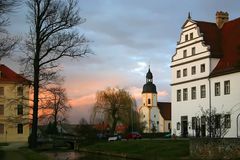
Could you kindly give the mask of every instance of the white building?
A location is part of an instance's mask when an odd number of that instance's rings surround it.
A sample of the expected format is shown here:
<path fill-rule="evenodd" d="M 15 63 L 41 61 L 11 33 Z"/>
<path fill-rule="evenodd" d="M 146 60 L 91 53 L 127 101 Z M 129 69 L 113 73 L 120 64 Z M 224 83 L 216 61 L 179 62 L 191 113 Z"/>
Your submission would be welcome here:
<path fill-rule="evenodd" d="M 142 94 L 142 104 L 139 110 L 140 112 L 141 122 L 142 122 L 146 123 L 144 132 L 146 133 L 157 132 L 170 132 L 171 130 L 171 103 L 167 102 L 157 102 L 157 92 L 155 84 L 153 82 L 153 76 L 149 67 L 149 69 L 146 75 L 146 84 L 144 84 Z"/>
<path fill-rule="evenodd" d="M 229 131 L 225 137 L 237 137 L 237 129 L 240 133 L 240 126 L 237 126 L 237 117 L 240 112 L 240 89 L 239 85 L 240 79 L 240 18 L 229 21 L 228 18 L 228 13 L 220 12 L 216 12 L 216 23 L 193 20 L 189 15 L 182 27 L 182 31 L 180 35 L 180 39 L 177 44 L 176 51 L 172 58 L 171 68 L 172 76 L 172 82 L 171 86 L 172 90 L 172 134 L 176 134 L 178 136 L 195 136 L 196 134 L 200 136 L 205 136 L 208 134 L 204 117 L 201 117 L 201 107 L 204 110 L 211 110 L 216 109 L 217 113 L 226 113 L 222 117 L 225 121 Z M 199 130 L 197 131 L 196 125 L 199 126 Z"/>

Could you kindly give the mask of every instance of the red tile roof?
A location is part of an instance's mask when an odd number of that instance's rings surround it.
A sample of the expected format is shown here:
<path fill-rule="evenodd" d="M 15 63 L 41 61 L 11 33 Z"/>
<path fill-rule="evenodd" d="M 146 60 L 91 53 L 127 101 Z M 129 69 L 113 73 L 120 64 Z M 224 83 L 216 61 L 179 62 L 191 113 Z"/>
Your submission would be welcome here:
<path fill-rule="evenodd" d="M 216 76 L 228 73 L 237 72 L 235 71 L 240 71 L 240 18 L 233 20 L 228 22 L 224 24 L 221 30 L 221 44 L 223 55 L 219 62 L 213 71 L 211 75 L 212 76 Z"/>
<path fill-rule="evenodd" d="M 210 76 L 217 76 L 229 73 L 237 72 L 240 71 L 240 18 L 239 18 L 232 20 L 225 23 L 222 28 L 218 28 L 216 24 L 214 23 L 209 22 L 195 21 L 199 27 L 200 28 L 200 32 L 203 33 L 204 40 L 206 44 L 210 46 L 211 56 L 211 57 L 216 58 L 220 58 L 220 60 L 217 65 L 212 72 Z"/>
<path fill-rule="evenodd" d="M 0 79 L 0 83 L 13 83 L 26 84 L 30 84 L 30 81 L 23 77 L 22 75 L 18 74 L 6 66 L 2 64 L 0 64 L 0 68 L 1 74 Z"/>
<path fill-rule="evenodd" d="M 214 23 L 199 21 L 195 21 L 200 29 L 200 31 L 203 35 L 204 40 L 205 44 L 206 45 L 210 46 L 211 56 L 211 57 L 218 58 L 222 57 L 221 47 L 220 40 L 220 31 L 216 24 Z"/>
<path fill-rule="evenodd" d="M 160 113 L 164 119 L 165 120 L 171 120 L 171 103 L 169 102 L 158 102 L 157 104 L 160 111 Z"/>

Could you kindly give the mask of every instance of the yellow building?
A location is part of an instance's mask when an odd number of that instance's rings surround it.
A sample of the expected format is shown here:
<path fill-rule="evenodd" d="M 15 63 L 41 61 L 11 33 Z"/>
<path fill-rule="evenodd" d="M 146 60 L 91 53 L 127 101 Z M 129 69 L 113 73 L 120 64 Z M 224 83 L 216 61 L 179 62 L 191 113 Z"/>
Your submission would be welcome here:
<path fill-rule="evenodd" d="M 29 94 L 30 82 L 21 75 L 16 73 L 12 70 L 6 66 L 2 64 L 0 64 L 0 142 L 13 142 L 26 141 L 28 140 L 29 132 Z"/>

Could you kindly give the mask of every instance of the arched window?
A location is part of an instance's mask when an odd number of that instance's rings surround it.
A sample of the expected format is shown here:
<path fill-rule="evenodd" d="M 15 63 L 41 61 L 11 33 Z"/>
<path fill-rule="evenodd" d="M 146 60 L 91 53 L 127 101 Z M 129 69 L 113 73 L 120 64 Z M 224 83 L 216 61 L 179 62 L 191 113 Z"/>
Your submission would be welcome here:
<path fill-rule="evenodd" d="M 151 100 L 152 99 L 148 98 L 148 104 L 151 104 Z"/>

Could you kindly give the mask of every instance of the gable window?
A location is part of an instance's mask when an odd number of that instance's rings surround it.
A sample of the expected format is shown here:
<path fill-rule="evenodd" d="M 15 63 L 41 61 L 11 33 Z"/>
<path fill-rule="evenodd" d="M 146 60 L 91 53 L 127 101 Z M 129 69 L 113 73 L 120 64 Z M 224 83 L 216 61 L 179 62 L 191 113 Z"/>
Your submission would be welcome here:
<path fill-rule="evenodd" d="M 148 104 L 151 104 L 151 101 L 149 97 L 148 100 Z"/>
<path fill-rule="evenodd" d="M 193 38 L 193 33 L 190 33 L 190 40 L 194 39 Z"/>
<path fill-rule="evenodd" d="M 193 66 L 191 68 L 191 74 L 194 75 L 196 74 L 196 68 L 197 67 Z"/>
<path fill-rule="evenodd" d="M 192 99 L 196 99 L 196 87 L 192 87 L 191 90 L 191 97 Z"/>
<path fill-rule="evenodd" d="M 225 128 L 231 128 L 231 118 L 230 114 L 225 114 L 224 117 L 224 122 Z"/>
<path fill-rule="evenodd" d="M 17 95 L 19 96 L 23 96 L 23 87 L 21 86 L 22 87 L 17 87 Z"/>
<path fill-rule="evenodd" d="M 230 81 L 228 80 L 229 81 L 224 81 L 224 93 L 225 95 L 230 94 Z"/>
<path fill-rule="evenodd" d="M 23 105 L 19 104 L 17 107 L 17 115 L 23 115 Z"/>
<path fill-rule="evenodd" d="M 205 64 L 201 64 L 200 69 L 201 73 L 205 72 Z"/>
<path fill-rule="evenodd" d="M 196 51 L 196 48 L 194 47 L 192 47 L 192 55 L 195 55 Z"/>
<path fill-rule="evenodd" d="M 179 70 L 177 70 L 177 78 L 180 78 L 181 76 L 181 71 Z"/>
<path fill-rule="evenodd" d="M 189 89 L 185 88 L 183 90 L 183 101 L 189 100 L 188 99 L 188 90 Z"/>
<path fill-rule="evenodd" d="M 201 98 L 206 98 L 206 86 L 205 85 L 201 85 L 200 88 L 201 94 Z"/>
<path fill-rule="evenodd" d="M 186 58 L 187 56 L 187 50 L 184 50 L 183 53 L 183 58 Z"/>
<path fill-rule="evenodd" d="M 23 124 L 18 124 L 17 127 L 17 133 L 19 134 L 23 134 Z"/>
<path fill-rule="evenodd" d="M 186 77 L 187 75 L 187 69 L 185 69 L 187 68 L 183 69 L 183 77 Z"/>
<path fill-rule="evenodd" d="M 218 83 L 215 83 L 215 96 L 220 96 L 220 82 L 216 82 Z"/>
<path fill-rule="evenodd" d="M 186 34 L 185 37 L 185 41 L 188 41 L 188 34 Z"/>
<path fill-rule="evenodd" d="M 0 96 L 4 96 L 4 87 L 0 87 Z"/>
<path fill-rule="evenodd" d="M 177 90 L 177 101 L 181 101 L 181 90 Z"/>
<path fill-rule="evenodd" d="M 0 115 L 4 115 L 4 105 L 1 104 L 0 107 Z"/>
<path fill-rule="evenodd" d="M 4 124 L 0 124 L 0 134 L 4 134 Z"/>

